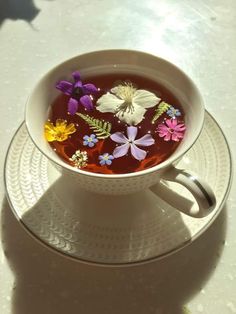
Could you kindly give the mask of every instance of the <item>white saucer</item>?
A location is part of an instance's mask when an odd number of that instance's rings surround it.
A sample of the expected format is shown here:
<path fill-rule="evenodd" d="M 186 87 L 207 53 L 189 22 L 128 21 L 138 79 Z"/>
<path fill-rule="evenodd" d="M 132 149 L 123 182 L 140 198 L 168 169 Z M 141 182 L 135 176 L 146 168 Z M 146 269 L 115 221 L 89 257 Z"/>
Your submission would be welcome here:
<path fill-rule="evenodd" d="M 163 257 L 185 246 L 194 240 L 209 227 L 219 213 L 227 197 L 230 188 L 232 167 L 230 151 L 226 140 L 220 128 L 214 119 L 207 112 L 203 132 L 198 140 L 181 161 L 178 166 L 194 171 L 211 185 L 216 195 L 217 205 L 214 211 L 208 216 L 204 218 L 193 218 L 181 213 L 170 206 L 164 207 L 160 199 L 149 190 L 132 196 L 114 197 L 97 196 L 81 191 L 72 191 L 70 186 L 65 186 L 58 172 L 36 148 L 29 138 L 25 125 L 23 123 L 16 133 L 10 145 L 6 159 L 5 170 L 5 183 L 9 201 L 13 211 L 18 219 L 31 234 L 49 247 L 68 256 L 85 262 L 115 265 L 125 265 L 147 261 Z M 183 188 L 170 185 L 169 188 L 193 201 Z M 71 202 L 64 204 L 62 195 L 67 191 L 72 194 Z M 80 204 L 73 204 L 73 193 L 80 194 Z"/>

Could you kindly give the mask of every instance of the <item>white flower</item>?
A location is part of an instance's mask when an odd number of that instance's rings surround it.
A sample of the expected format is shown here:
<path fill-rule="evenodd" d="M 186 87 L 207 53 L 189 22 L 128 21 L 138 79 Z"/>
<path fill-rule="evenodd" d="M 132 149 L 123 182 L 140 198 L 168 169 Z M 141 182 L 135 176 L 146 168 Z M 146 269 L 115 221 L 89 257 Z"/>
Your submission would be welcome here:
<path fill-rule="evenodd" d="M 156 95 L 152 93 L 145 90 L 137 90 L 133 85 L 129 83 L 125 83 L 124 85 L 119 85 L 111 89 L 112 93 L 108 93 L 100 97 L 97 101 L 97 109 L 101 112 L 108 112 L 115 113 L 119 120 L 123 121 L 129 125 L 136 125 L 141 122 L 143 118 L 147 108 L 153 107 L 160 102 L 160 98 L 156 97 Z"/>

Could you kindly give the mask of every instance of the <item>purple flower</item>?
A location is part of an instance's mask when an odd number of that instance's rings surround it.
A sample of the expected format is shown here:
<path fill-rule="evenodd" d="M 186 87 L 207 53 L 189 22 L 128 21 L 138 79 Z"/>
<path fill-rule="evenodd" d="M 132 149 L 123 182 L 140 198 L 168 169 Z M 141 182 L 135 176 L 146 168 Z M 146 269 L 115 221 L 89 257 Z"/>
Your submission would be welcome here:
<path fill-rule="evenodd" d="M 106 165 L 110 165 L 112 164 L 112 160 L 115 158 L 111 155 L 108 154 L 110 153 L 104 153 L 104 154 L 99 156 L 99 160 L 100 160 L 99 162 L 101 166 Z"/>
<path fill-rule="evenodd" d="M 141 139 L 136 139 L 138 128 L 133 126 L 129 126 L 128 128 L 127 126 L 127 137 L 122 133 L 121 132 L 117 132 L 113 134 L 110 136 L 113 141 L 123 145 L 117 146 L 113 152 L 113 156 L 116 158 L 122 157 L 122 156 L 126 155 L 129 149 L 130 148 L 132 156 L 138 160 L 142 160 L 146 158 L 147 152 L 137 147 L 138 146 L 149 146 L 153 145 L 155 141 L 150 134 L 147 134 L 140 138 Z"/>
<path fill-rule="evenodd" d="M 86 135 L 83 138 L 84 142 L 83 140 L 83 145 L 85 146 L 94 147 L 95 145 L 98 141 L 98 138 L 97 140 L 96 135 L 92 134 L 90 136 Z"/>
<path fill-rule="evenodd" d="M 93 104 L 91 99 L 89 95 L 97 92 L 97 88 L 92 84 L 91 83 L 85 84 L 83 85 L 81 80 L 80 78 L 80 74 L 77 70 L 76 71 L 72 73 L 72 75 L 74 79 L 74 83 L 69 82 L 64 80 L 60 81 L 56 84 L 56 88 L 65 94 L 69 96 L 71 96 L 68 103 L 68 112 L 72 115 L 74 115 L 77 111 L 79 104 L 82 104 L 85 108 L 89 110 L 93 109 Z"/>

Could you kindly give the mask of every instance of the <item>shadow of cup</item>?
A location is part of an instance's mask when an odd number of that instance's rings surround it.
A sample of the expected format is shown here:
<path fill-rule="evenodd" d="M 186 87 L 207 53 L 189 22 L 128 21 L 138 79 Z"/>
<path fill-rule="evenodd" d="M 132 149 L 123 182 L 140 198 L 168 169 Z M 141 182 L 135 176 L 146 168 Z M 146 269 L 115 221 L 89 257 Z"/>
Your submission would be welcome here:
<path fill-rule="evenodd" d="M 32 238 L 23 228 L 13 215 L 5 198 L 2 208 L 2 242 L 10 266 L 15 276 L 15 287 L 12 294 L 12 314 L 48 314 L 99 313 L 128 314 L 133 313 L 144 314 L 174 314 L 183 313 L 182 306 L 195 294 L 200 291 L 214 270 L 221 255 L 226 231 L 226 208 L 224 208 L 216 220 L 201 237 L 180 251 L 161 260 L 131 267 L 102 267 L 84 264 L 57 254 L 43 246 Z"/>

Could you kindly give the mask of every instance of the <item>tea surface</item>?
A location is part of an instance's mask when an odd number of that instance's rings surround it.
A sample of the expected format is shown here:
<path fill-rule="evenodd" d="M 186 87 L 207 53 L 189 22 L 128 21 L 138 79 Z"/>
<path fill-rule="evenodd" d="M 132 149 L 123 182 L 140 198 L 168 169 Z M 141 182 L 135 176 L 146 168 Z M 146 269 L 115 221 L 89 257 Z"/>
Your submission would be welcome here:
<path fill-rule="evenodd" d="M 93 109 L 89 110 L 84 106 L 79 103 L 76 114 L 68 114 L 68 102 L 72 96 L 79 100 L 80 94 L 80 87 L 72 93 L 63 94 L 59 95 L 51 105 L 51 110 L 49 118 L 51 124 L 55 125 L 58 119 L 65 120 L 67 125 L 74 124 L 73 132 L 64 140 L 50 140 L 50 145 L 55 151 L 65 162 L 75 166 L 75 151 L 84 152 L 84 163 L 80 163 L 80 168 L 85 171 L 107 174 L 122 174 L 140 171 L 154 166 L 164 161 L 174 152 L 181 141 L 185 131 L 184 120 L 184 113 L 178 100 L 170 91 L 148 78 L 126 73 L 128 74 L 106 74 L 97 76 L 89 77 L 83 80 L 83 87 L 86 84 L 94 84 L 98 90 L 89 96 L 93 104 Z M 124 82 L 128 86 L 137 90 L 145 90 L 156 95 L 160 100 L 154 105 L 146 109 L 143 120 L 139 123 L 130 127 L 126 121 L 122 121 L 122 111 L 119 117 L 115 116 L 116 112 L 100 112 L 98 104 L 103 103 L 101 97 L 108 92 L 109 97 L 115 97 L 119 100 L 121 97 L 119 93 L 115 94 L 110 91 L 115 86 L 124 86 Z M 110 134 L 117 134 L 120 136 L 108 136 L 103 139 L 98 139 L 96 128 L 91 128 L 91 122 L 84 120 L 87 115 L 104 123 L 104 121 L 111 124 Z M 119 153 L 113 154 L 114 150 L 121 145 L 127 145 L 123 148 L 129 151 L 123 156 L 119 157 Z M 138 150 L 134 152 L 132 147 L 134 143 Z M 146 154 L 145 159 L 143 154 L 139 149 L 145 150 Z M 133 139 L 128 136 L 131 130 L 133 134 Z M 121 134 L 116 132 L 120 132 L 125 136 L 127 140 L 123 139 Z M 141 142 L 136 141 L 146 135 Z M 124 111 L 133 109 L 125 107 Z M 160 115 L 154 122 L 154 117 Z M 131 90 L 131 95 L 134 90 Z"/>

